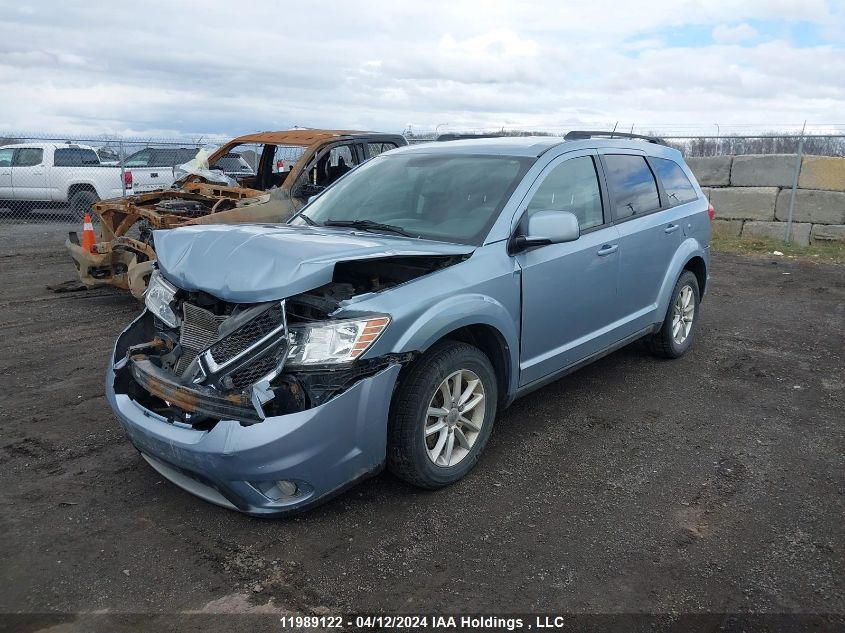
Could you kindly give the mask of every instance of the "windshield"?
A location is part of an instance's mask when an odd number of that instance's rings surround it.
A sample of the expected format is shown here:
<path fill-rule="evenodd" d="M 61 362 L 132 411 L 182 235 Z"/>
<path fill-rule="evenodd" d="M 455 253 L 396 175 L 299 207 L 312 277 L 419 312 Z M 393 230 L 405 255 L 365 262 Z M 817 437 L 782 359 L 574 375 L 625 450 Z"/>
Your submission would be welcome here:
<path fill-rule="evenodd" d="M 214 169 L 219 169 L 225 172 L 233 172 L 254 173 L 249 164 L 237 153 L 228 153 L 219 158 L 212 167 Z"/>
<path fill-rule="evenodd" d="M 304 210 L 307 219 L 296 216 L 291 224 L 346 222 L 363 220 L 390 225 L 414 237 L 475 245 L 480 245 L 512 192 L 534 160 L 530 158 L 469 155 L 408 153 L 404 154 L 379 156 L 367 162 L 331 187 Z"/>

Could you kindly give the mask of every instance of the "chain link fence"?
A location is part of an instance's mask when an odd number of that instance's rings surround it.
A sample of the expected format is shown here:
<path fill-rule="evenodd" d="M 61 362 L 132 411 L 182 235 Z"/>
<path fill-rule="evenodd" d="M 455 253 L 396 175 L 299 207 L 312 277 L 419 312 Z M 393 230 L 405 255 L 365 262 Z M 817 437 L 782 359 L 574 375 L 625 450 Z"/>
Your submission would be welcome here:
<path fill-rule="evenodd" d="M 92 137 L 65 137 L 0 133 L 0 222 L 80 222 L 93 203 L 99 200 L 170 187 L 175 177 L 175 167 L 191 160 L 200 148 L 209 148 L 219 143 L 218 139 L 133 139 L 110 136 Z"/>
<path fill-rule="evenodd" d="M 177 167 L 193 159 L 200 149 L 210 151 L 226 142 L 227 137 L 208 137 L 173 139 L 129 138 L 110 135 L 90 137 L 0 133 L 0 223 L 42 223 L 60 225 L 80 224 L 85 213 L 98 200 L 169 188 L 177 176 Z M 766 133 L 748 134 L 736 129 L 714 135 L 684 134 L 686 130 L 674 128 L 660 129 L 629 126 L 624 131 L 659 136 L 687 156 L 706 156 L 756 154 L 796 154 L 800 142 L 805 155 L 845 156 L 845 126 L 810 129 L 807 134 L 787 133 Z M 497 129 L 438 127 L 426 130 L 407 128 L 404 134 L 409 143 L 433 142 L 445 136 L 563 136 L 567 129 Z M 242 146 L 237 156 L 230 157 L 244 169 L 256 169 L 256 152 Z M 580 129 L 611 129 L 615 127 L 600 124 L 583 124 Z"/>
<path fill-rule="evenodd" d="M 845 129 L 836 133 L 773 133 L 743 134 L 735 133 L 711 135 L 691 134 L 666 134 L 660 130 L 632 128 L 617 131 L 657 137 L 687 156 L 701 157 L 706 156 L 767 154 L 796 154 L 803 138 L 803 150 L 805 154 L 840 157 L 845 156 Z M 519 137 L 524 136 L 564 136 L 567 131 L 529 130 L 501 128 L 494 130 L 482 128 L 429 130 L 421 130 L 408 128 L 403 133 L 410 144 L 465 138 L 497 136 Z M 611 130 L 606 126 L 590 127 L 585 124 L 578 129 Z"/>

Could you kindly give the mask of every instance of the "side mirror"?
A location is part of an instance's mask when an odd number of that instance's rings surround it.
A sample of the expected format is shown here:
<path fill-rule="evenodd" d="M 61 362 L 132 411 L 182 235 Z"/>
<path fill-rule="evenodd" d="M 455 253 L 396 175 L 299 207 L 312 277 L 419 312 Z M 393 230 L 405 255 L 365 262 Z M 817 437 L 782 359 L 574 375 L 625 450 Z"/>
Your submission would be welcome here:
<path fill-rule="evenodd" d="M 528 219 L 523 235 L 517 236 L 512 240 L 512 249 L 516 252 L 539 246 L 569 242 L 579 239 L 580 235 L 579 221 L 576 215 L 568 211 L 556 210 L 542 210 L 533 213 Z"/>
<path fill-rule="evenodd" d="M 319 197 L 320 194 L 316 194 L 308 197 L 307 202 L 309 204 Z"/>

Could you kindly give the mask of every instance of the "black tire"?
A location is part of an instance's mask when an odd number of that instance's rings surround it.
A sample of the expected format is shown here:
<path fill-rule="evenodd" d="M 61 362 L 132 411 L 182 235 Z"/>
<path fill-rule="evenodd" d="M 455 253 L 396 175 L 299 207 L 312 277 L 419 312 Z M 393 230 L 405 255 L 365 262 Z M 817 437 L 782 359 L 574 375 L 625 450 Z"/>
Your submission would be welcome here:
<path fill-rule="evenodd" d="M 656 355 L 664 358 L 675 359 L 684 355 L 689 349 L 693 343 L 700 315 L 700 292 L 697 277 L 690 271 L 684 271 L 680 276 L 673 289 L 670 302 L 661 329 L 653 335 L 646 338 L 646 344 L 649 350 Z M 693 308 L 691 325 L 688 333 L 682 342 L 677 341 L 673 332 L 676 304 L 682 290 L 688 286 L 692 292 L 692 302 Z"/>
<path fill-rule="evenodd" d="M 487 356 L 474 346 L 462 342 L 447 340 L 435 345 L 407 369 L 393 398 L 388 428 L 387 466 L 396 476 L 413 485 L 428 489 L 436 489 L 453 483 L 468 473 L 477 462 L 490 436 L 496 413 L 498 393 L 495 372 Z M 458 370 L 467 370 L 475 374 L 483 387 L 484 402 L 478 405 L 484 407 L 483 420 L 471 446 L 458 463 L 451 466 L 436 465 L 429 456 L 425 433 L 429 404 L 443 381 Z"/>
<path fill-rule="evenodd" d="M 69 204 L 70 210 L 74 218 L 79 221 L 83 221 L 86 213 L 90 213 L 93 219 L 95 215 L 92 211 L 92 205 L 100 200 L 95 191 L 84 189 L 73 193 L 70 199 Z"/>
<path fill-rule="evenodd" d="M 17 214 L 19 216 L 27 217 L 31 216 L 35 208 L 36 203 L 31 201 L 13 201 L 10 205 L 13 214 Z M 1 203 L 0 207 L 2 207 Z"/>

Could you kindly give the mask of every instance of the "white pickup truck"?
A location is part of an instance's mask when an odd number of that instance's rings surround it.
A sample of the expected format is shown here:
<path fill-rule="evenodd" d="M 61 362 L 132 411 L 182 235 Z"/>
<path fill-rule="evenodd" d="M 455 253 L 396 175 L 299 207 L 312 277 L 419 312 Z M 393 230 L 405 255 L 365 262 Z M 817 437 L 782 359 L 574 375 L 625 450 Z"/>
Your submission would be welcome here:
<path fill-rule="evenodd" d="M 188 148 L 184 147 L 176 148 L 166 148 L 146 147 L 127 157 L 123 163 L 125 168 L 131 170 L 133 174 L 133 193 L 137 194 L 170 188 L 176 177 L 176 168 L 194 158 L 199 148 Z"/>
<path fill-rule="evenodd" d="M 40 207 L 67 206 L 80 221 L 85 213 L 90 212 L 92 204 L 102 199 L 116 198 L 135 193 L 133 186 L 135 176 L 148 183 L 150 174 L 140 172 L 156 172 L 161 170 L 157 168 L 122 168 L 118 165 L 103 165 L 94 149 L 88 146 L 68 143 L 47 143 L 42 142 L 0 146 L 0 207 L 10 206 L 14 210 L 29 210 Z M 160 188 L 171 186 L 172 178 L 163 179 Z M 155 188 L 147 186 L 145 190 Z"/>

